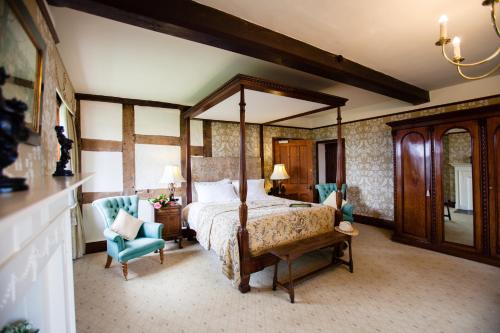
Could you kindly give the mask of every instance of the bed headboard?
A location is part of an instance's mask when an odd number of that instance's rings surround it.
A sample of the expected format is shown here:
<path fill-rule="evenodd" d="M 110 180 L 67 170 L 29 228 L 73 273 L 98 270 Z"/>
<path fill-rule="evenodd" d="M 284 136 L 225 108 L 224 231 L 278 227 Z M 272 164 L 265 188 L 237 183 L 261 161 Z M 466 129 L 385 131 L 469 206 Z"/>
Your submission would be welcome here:
<path fill-rule="evenodd" d="M 192 157 L 191 162 L 191 172 L 192 182 L 207 181 L 217 181 L 226 178 L 233 180 L 239 180 L 239 157 Z M 250 157 L 246 159 L 247 168 L 247 179 L 261 179 L 261 161 L 260 157 Z"/>

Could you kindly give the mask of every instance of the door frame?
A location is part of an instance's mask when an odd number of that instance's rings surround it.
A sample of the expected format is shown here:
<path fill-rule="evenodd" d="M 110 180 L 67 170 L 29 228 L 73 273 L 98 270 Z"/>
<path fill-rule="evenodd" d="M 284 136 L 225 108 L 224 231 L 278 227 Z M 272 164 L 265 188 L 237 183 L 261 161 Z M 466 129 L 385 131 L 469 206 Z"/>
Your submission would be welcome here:
<path fill-rule="evenodd" d="M 336 143 L 338 142 L 338 139 L 327 139 L 329 140 L 324 140 L 316 141 L 315 146 L 315 156 L 316 172 L 315 183 L 319 185 L 319 157 L 318 159 L 319 153 L 318 148 L 319 144 L 323 144 Z M 345 142 L 345 138 L 342 138 L 342 144 L 343 156 L 344 156 L 342 168 L 343 168 L 342 173 L 343 177 L 342 178 L 342 183 L 346 183 L 346 173 Z M 317 191 L 315 189 L 315 195 Z"/>

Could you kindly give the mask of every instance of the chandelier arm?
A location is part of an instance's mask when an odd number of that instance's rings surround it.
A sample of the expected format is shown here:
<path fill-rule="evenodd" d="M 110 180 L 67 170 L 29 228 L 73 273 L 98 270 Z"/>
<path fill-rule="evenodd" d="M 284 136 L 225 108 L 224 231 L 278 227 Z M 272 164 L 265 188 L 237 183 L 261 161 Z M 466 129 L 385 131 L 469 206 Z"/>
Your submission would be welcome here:
<path fill-rule="evenodd" d="M 443 43 L 442 47 L 442 51 L 443 55 L 447 61 L 454 65 L 461 67 L 470 67 L 479 65 L 490 61 L 500 54 L 500 47 L 492 54 L 488 57 L 480 61 L 473 63 L 461 63 L 450 58 L 449 58 L 447 54 L 446 53 L 445 46 Z"/>
<path fill-rule="evenodd" d="M 456 65 L 458 73 L 464 78 L 470 80 L 475 80 L 484 78 L 493 73 L 500 68 L 500 64 L 498 64 L 486 73 L 478 76 L 469 76 L 463 73 L 461 67 Z"/>
<path fill-rule="evenodd" d="M 495 30 L 498 37 L 500 37 L 500 30 L 496 22 L 495 5 L 498 1 L 492 1 L 491 8 L 491 16 L 492 24 Z"/>

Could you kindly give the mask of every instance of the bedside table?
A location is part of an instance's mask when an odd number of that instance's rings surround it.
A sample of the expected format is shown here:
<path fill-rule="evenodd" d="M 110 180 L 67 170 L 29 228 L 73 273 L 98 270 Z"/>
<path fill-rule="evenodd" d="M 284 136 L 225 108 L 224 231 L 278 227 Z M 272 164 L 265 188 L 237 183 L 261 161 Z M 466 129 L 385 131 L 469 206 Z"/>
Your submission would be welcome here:
<path fill-rule="evenodd" d="M 182 248 L 182 235 L 181 212 L 182 206 L 178 205 L 173 206 L 169 206 L 165 208 L 155 209 L 155 222 L 164 224 L 163 233 L 163 240 L 175 240 L 178 244 L 179 248 Z"/>

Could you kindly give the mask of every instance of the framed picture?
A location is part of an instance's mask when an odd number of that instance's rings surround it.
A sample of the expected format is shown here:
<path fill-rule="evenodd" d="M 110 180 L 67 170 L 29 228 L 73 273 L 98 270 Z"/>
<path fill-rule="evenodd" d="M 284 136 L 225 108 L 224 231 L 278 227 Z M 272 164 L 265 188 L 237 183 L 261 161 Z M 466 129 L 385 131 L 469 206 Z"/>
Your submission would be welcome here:
<path fill-rule="evenodd" d="M 29 143 L 35 144 L 39 144 L 40 132 L 41 128 L 40 119 L 42 104 L 43 76 L 43 58 L 46 47 L 44 41 L 36 27 L 31 16 L 22 1 L 10 0 L 0 0 L 0 66 L 4 67 L 8 75 L 10 76 L 3 88 L 4 97 L 9 98 L 15 98 L 26 103 L 28 108 L 25 114 L 25 118 L 26 126 L 30 129 L 31 133 Z"/>

